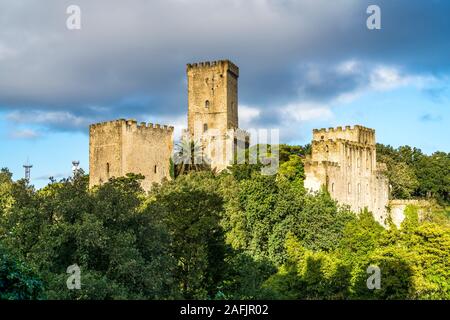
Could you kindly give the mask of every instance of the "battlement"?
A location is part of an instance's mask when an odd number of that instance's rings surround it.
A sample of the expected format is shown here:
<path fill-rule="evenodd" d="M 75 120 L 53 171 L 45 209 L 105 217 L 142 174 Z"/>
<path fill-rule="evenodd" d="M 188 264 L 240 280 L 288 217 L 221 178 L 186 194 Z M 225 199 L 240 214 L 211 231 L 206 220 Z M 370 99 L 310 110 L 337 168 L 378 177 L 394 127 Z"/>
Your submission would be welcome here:
<path fill-rule="evenodd" d="M 125 126 L 128 128 L 134 128 L 137 130 L 155 130 L 166 131 L 171 134 L 174 130 L 174 127 L 172 126 L 157 124 L 142 122 L 138 124 L 136 120 L 132 119 L 118 119 L 116 120 L 102 122 L 90 125 L 90 130 L 93 130 L 106 127 L 121 126 Z"/>
<path fill-rule="evenodd" d="M 195 63 L 191 63 L 187 64 L 187 71 L 194 69 L 205 69 L 215 67 L 221 67 L 233 73 L 234 75 L 239 76 L 239 68 L 233 63 L 229 60 L 218 60 L 214 61 L 208 61 Z"/>
<path fill-rule="evenodd" d="M 348 125 L 349 126 L 341 127 L 343 126 L 339 126 L 335 128 L 334 127 L 317 129 L 313 129 L 313 133 L 338 133 L 344 131 L 365 131 L 373 133 L 375 133 L 375 130 L 370 128 L 365 127 L 360 125 L 354 125 L 353 127 Z"/>
<path fill-rule="evenodd" d="M 362 144 L 375 145 L 375 130 L 370 128 L 365 127 L 360 125 L 356 125 L 352 127 L 350 126 L 344 126 L 346 127 L 339 126 L 335 128 L 331 128 L 313 129 L 313 141 L 319 141 L 328 140 L 341 141 L 345 140 L 346 141 L 356 142 Z"/>

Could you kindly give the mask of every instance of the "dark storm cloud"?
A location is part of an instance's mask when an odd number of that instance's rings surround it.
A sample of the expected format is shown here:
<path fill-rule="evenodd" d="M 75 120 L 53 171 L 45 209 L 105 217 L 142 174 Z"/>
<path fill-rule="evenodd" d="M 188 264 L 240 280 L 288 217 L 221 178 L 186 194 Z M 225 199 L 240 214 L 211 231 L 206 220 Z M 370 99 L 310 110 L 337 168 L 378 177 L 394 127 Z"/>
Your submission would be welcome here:
<path fill-rule="evenodd" d="M 7 0 L 0 3 L 0 108 L 8 114 L 9 119 L 18 122 L 43 125 L 56 130 L 85 130 L 87 123 L 122 117 L 150 120 L 154 117 L 180 117 L 186 113 L 185 63 L 189 62 L 229 58 L 239 65 L 241 70 L 239 93 L 241 105 L 256 105 L 261 112 L 254 120 L 261 125 L 277 124 L 283 119 L 276 107 L 302 102 L 326 103 L 342 95 L 352 93 L 370 85 L 372 69 L 379 65 L 398 66 L 405 74 L 441 77 L 449 73 L 450 25 L 450 1 L 362 1 L 358 0 L 318 1 L 197 0 L 113 1 L 100 0 L 42 1 Z M 368 31 L 365 25 L 367 4 L 378 4 L 382 11 L 382 31 Z M 67 5 L 78 4 L 82 11 L 82 31 L 68 31 L 65 26 Z M 344 68 L 347 61 L 359 62 L 352 68 Z"/>

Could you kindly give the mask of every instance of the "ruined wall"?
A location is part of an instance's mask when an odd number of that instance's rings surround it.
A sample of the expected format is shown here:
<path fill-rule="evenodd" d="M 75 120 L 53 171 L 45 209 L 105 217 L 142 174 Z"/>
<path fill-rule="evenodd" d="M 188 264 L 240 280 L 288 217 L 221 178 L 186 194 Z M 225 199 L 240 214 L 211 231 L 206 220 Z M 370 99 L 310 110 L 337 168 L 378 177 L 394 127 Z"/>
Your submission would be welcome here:
<path fill-rule="evenodd" d="M 141 123 L 139 126 L 136 121 L 123 119 L 114 121 L 95 124 L 90 126 L 90 187 L 106 182 L 109 178 L 123 176 L 129 173 L 138 173 L 145 176 L 142 186 L 145 190 L 149 190 L 154 182 L 159 183 L 165 178 L 170 180 L 170 159 L 172 155 L 173 145 L 173 127 Z"/>
<path fill-rule="evenodd" d="M 375 135 L 374 130 L 360 126 L 348 127 L 313 130 L 312 153 L 305 161 L 305 188 L 312 191 L 317 191 L 323 186 L 327 189 L 331 196 L 339 202 L 350 206 L 353 211 L 358 212 L 366 207 L 373 212 L 375 219 L 384 225 L 387 217 L 388 191 L 388 182 L 383 172 L 384 167 L 377 165 L 376 160 Z"/>
<path fill-rule="evenodd" d="M 397 227 L 400 227 L 402 222 L 406 218 L 404 212 L 407 206 L 414 206 L 418 208 L 419 219 L 422 220 L 427 213 L 431 211 L 431 202 L 424 200 L 400 200 L 397 199 L 389 201 L 389 212 L 393 222 Z"/>

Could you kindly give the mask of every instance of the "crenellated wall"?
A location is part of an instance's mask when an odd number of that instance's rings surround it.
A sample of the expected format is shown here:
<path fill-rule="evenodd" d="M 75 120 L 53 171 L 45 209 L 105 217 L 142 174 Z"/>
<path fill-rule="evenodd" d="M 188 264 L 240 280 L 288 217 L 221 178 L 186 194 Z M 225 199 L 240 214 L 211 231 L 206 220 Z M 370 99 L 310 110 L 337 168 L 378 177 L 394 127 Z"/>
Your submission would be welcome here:
<path fill-rule="evenodd" d="M 129 173 L 137 173 L 145 176 L 142 186 L 145 190 L 149 190 L 154 182 L 159 183 L 165 178 L 170 180 L 170 159 L 172 155 L 173 145 L 173 127 L 169 126 L 142 122 L 139 124 L 134 120 L 129 120 L 121 119 L 108 122 L 97 123 L 90 126 L 90 187 L 106 182 L 109 178 L 123 176 Z"/>
<path fill-rule="evenodd" d="M 375 145 L 375 130 L 358 125 L 353 127 L 349 126 L 332 128 L 313 129 L 313 141 L 328 140 L 336 140 L 340 139 L 348 141 L 356 142 L 362 144 Z"/>
<path fill-rule="evenodd" d="M 313 129 L 312 151 L 311 156 L 305 159 L 305 188 L 312 191 L 317 191 L 323 186 L 327 189 L 331 196 L 339 202 L 348 205 L 357 213 L 366 208 L 373 212 L 375 219 L 384 225 L 387 217 L 388 191 L 388 182 L 381 165 L 376 162 L 375 130 L 356 125 L 352 127 L 349 126 L 325 129 Z"/>

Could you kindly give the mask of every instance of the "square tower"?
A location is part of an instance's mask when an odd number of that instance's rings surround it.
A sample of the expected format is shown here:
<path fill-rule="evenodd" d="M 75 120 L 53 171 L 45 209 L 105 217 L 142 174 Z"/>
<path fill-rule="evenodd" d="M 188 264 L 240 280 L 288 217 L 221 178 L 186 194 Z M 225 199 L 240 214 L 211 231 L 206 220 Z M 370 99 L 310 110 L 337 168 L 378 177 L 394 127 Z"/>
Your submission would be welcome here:
<path fill-rule="evenodd" d="M 304 187 L 308 190 L 317 191 L 324 187 L 334 199 L 340 203 L 349 205 L 354 212 L 358 213 L 365 208 L 373 213 L 375 220 L 386 227 L 387 219 L 387 207 L 389 199 L 389 183 L 385 173 L 385 165 L 376 161 L 376 151 L 375 130 L 358 125 L 353 127 L 349 126 L 325 129 L 313 129 L 312 151 L 310 156 L 306 158 L 304 163 L 305 175 Z"/>
<path fill-rule="evenodd" d="M 188 97 L 188 129 L 191 136 L 200 135 L 210 129 L 214 129 L 220 132 L 225 132 L 230 129 L 234 129 L 238 128 L 238 82 L 239 70 L 237 66 L 228 60 L 219 60 L 221 61 L 204 62 L 196 63 L 187 65 Z"/>
<path fill-rule="evenodd" d="M 145 177 L 141 184 L 143 189 L 147 191 L 151 189 L 153 183 L 159 183 L 165 179 L 171 180 L 170 171 L 170 159 L 172 155 L 173 145 L 173 127 L 165 126 L 143 122 L 139 124 L 134 120 L 119 119 L 118 120 L 94 124 L 90 125 L 89 142 L 89 171 L 90 187 L 107 182 L 110 178 L 124 176 L 128 173 L 132 173 L 141 174 Z"/>

